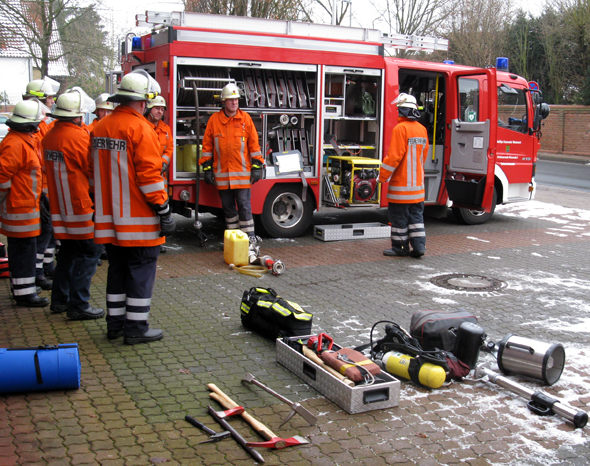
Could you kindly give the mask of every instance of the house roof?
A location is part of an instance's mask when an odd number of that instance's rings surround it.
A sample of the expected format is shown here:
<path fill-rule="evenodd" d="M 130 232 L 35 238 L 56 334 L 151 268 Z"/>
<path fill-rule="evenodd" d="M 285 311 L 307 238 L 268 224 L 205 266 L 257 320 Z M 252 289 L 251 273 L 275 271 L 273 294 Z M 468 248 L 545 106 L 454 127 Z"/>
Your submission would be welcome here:
<path fill-rule="evenodd" d="M 33 41 L 33 33 L 31 26 L 37 24 L 36 15 L 29 9 L 36 3 L 16 0 L 6 0 L 0 10 L 0 57 L 21 58 L 32 58 L 34 66 L 40 68 L 41 64 L 37 59 L 41 54 L 41 49 L 38 44 Z M 63 55 L 63 48 L 55 20 L 49 48 L 49 58 L 60 57 L 56 60 L 50 60 L 48 67 L 48 75 L 56 77 L 69 76 L 67 61 Z M 11 14 L 6 10 L 11 7 L 18 10 L 21 16 Z M 25 17 L 29 21 L 22 21 Z"/>

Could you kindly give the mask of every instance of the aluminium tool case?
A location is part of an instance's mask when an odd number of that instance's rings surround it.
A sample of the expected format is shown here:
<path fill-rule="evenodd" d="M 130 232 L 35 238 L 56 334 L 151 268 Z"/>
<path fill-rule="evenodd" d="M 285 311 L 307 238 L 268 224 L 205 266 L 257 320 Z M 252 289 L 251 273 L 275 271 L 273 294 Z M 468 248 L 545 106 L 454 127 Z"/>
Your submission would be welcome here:
<path fill-rule="evenodd" d="M 348 414 L 353 414 L 398 406 L 399 401 L 400 381 L 383 371 L 374 377 L 378 380 L 372 385 L 357 385 L 353 387 L 347 385 L 330 373 L 302 354 L 297 348 L 301 346 L 301 342 L 306 342 L 310 336 L 283 337 L 276 340 L 276 357 L 278 362 L 303 380 L 323 395 L 345 410 Z M 338 345 L 334 344 L 333 349 L 341 349 Z"/>
<path fill-rule="evenodd" d="M 375 223 L 342 224 L 332 225 L 316 225 L 314 228 L 314 237 L 323 241 L 332 241 L 343 240 L 362 239 L 389 238 L 391 234 L 391 229 L 389 225 L 375 222 Z"/>

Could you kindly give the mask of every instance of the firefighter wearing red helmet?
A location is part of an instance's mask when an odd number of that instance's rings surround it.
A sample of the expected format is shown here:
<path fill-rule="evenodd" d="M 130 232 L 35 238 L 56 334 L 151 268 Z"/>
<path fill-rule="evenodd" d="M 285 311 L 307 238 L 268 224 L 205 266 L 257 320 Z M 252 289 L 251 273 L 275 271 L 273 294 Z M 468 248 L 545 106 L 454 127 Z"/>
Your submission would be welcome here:
<path fill-rule="evenodd" d="M 385 256 L 410 256 L 418 258 L 424 255 L 426 238 L 423 218 L 425 191 L 424 182 L 424 166 L 429 146 L 426 128 L 418 122 L 420 115 L 415 97 L 402 92 L 392 103 L 398 107 L 398 123 L 393 129 L 388 153 L 383 162 L 380 169 L 379 182 L 389 182 L 387 193 L 388 205 L 388 214 L 391 226 L 391 238 L 392 248 L 384 251 Z"/>
<path fill-rule="evenodd" d="M 253 243 L 256 239 L 250 200 L 251 199 L 250 186 L 262 178 L 264 167 L 264 160 L 260 149 L 257 131 L 250 115 L 239 109 L 240 92 L 236 84 L 230 83 L 222 91 L 221 98 L 223 105 L 222 109 L 211 116 L 208 122 L 203 139 L 203 155 L 200 164 L 203 168 L 205 182 L 209 184 L 214 183 L 217 187 L 225 217 L 227 229 L 240 229 L 248 235 Z"/>
<path fill-rule="evenodd" d="M 91 279 L 95 273 L 102 247 L 94 243 L 93 204 L 90 194 L 88 175 L 88 150 L 90 143 L 90 136 L 82 122 L 85 114 L 94 111 L 95 103 L 80 87 L 75 87 L 58 97 L 54 112 L 49 114 L 57 119 L 43 139 L 43 149 L 54 236 L 61 241 L 53 281 L 50 310 L 55 313 L 67 312 L 68 318 L 72 320 L 85 320 L 102 318 L 105 314 L 103 309 L 93 307 L 89 304 Z"/>
<path fill-rule="evenodd" d="M 0 144 L 0 233 L 6 236 L 9 256 L 9 266 L 12 294 L 18 306 L 43 307 L 49 304 L 49 299 L 37 295 L 35 283 L 37 240 L 41 232 L 41 216 L 50 217 L 49 213 L 40 201 L 42 190 L 42 165 L 40 139 L 35 135 L 38 125 L 44 116 L 41 102 L 34 99 L 17 103 L 13 113 L 6 124 L 11 129 Z"/>
<path fill-rule="evenodd" d="M 165 241 L 164 236 L 172 234 L 175 228 L 175 222 L 168 204 L 169 200 L 161 174 L 162 164 L 159 143 L 155 132 L 144 116 L 148 100 L 153 98 L 161 91 L 158 83 L 142 69 L 123 76 L 117 93 L 110 96 L 108 100 L 119 104 L 112 114 L 97 123 L 91 133 L 91 171 L 93 175 L 95 199 L 95 213 L 94 236 L 96 243 L 105 244 L 109 261 L 107 280 L 107 339 L 123 337 L 126 344 L 154 342 L 163 338 L 163 330 L 148 327 L 148 321 L 160 247 Z"/>

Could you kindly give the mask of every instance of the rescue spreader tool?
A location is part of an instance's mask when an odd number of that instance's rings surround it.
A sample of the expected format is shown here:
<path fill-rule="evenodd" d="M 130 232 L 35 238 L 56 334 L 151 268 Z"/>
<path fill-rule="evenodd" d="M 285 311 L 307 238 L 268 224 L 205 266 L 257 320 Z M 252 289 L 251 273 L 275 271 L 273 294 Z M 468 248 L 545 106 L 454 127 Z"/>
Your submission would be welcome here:
<path fill-rule="evenodd" d="M 225 419 L 221 418 L 215 410 L 210 406 L 208 406 L 208 412 L 215 420 L 219 424 L 226 430 L 230 432 L 231 436 L 243 447 L 245 451 L 257 461 L 261 463 L 265 462 L 261 454 L 256 451 L 252 447 L 248 446 L 246 441 Z"/>
<path fill-rule="evenodd" d="M 230 431 L 216 432 L 209 428 L 199 421 L 188 415 L 186 415 L 185 418 L 186 421 L 210 435 L 209 439 L 198 443 L 208 443 L 220 441 L 230 437 L 231 435 Z"/>
<path fill-rule="evenodd" d="M 281 395 L 257 380 L 251 373 L 247 373 L 245 377 L 242 380 L 242 384 L 254 384 L 277 398 L 291 407 L 292 410 L 279 427 L 280 428 L 292 418 L 296 413 L 301 415 L 310 425 L 315 425 L 317 422 L 317 418 L 310 412 L 300 404 L 292 401 Z"/>
<path fill-rule="evenodd" d="M 576 428 L 582 428 L 588 423 L 588 414 L 583 411 L 574 409 L 564 404 L 558 400 L 540 391 L 535 391 L 502 376 L 490 369 L 488 365 L 484 363 L 476 367 L 475 374 L 475 378 L 478 379 L 488 376 L 489 381 L 509 390 L 529 400 L 528 407 L 531 411 L 539 415 L 558 414 L 573 423 Z"/>
<path fill-rule="evenodd" d="M 247 442 L 252 446 L 260 446 L 270 448 L 280 449 L 292 446 L 307 444 L 309 443 L 307 440 L 299 436 L 283 439 L 275 434 L 263 424 L 259 421 L 255 419 L 248 413 L 245 411 L 241 413 L 241 415 L 245 421 L 249 423 L 267 442 Z M 225 409 L 229 409 L 239 406 L 214 384 L 208 384 L 207 387 L 211 390 L 210 397 L 219 402 Z"/>

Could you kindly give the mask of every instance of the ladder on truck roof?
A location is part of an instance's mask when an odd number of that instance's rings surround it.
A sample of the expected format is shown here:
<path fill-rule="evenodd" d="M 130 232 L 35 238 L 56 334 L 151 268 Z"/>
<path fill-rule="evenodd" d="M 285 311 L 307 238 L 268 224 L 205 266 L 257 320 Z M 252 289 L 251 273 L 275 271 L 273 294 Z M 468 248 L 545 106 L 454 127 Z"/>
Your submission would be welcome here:
<path fill-rule="evenodd" d="M 136 15 L 136 26 L 141 27 L 147 27 L 155 29 L 176 26 L 204 29 L 222 29 L 234 31 L 253 32 L 263 31 L 267 33 L 316 38 L 379 43 L 383 45 L 385 49 L 395 49 L 431 52 L 439 50 L 448 51 L 448 40 L 431 37 L 399 34 L 382 34 L 380 30 L 365 28 L 357 28 L 296 21 L 277 20 L 249 17 L 206 14 L 190 12 L 167 12 L 147 11 L 142 15 Z"/>

